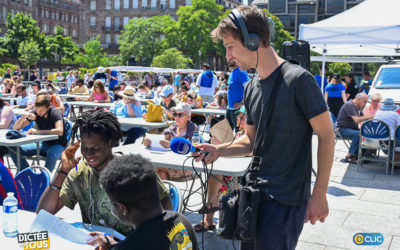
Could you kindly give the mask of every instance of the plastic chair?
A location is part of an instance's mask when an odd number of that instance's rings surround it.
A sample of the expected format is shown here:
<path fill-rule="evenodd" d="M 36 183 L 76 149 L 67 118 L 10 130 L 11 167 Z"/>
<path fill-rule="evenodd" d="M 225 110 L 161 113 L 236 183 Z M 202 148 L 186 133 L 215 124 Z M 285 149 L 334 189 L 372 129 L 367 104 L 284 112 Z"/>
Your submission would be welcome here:
<path fill-rule="evenodd" d="M 59 92 L 58 94 L 67 94 L 68 93 L 68 89 L 66 88 L 62 88 Z"/>
<path fill-rule="evenodd" d="M 386 166 L 386 175 L 389 171 L 389 156 L 376 157 L 362 156 L 362 149 L 382 150 L 386 150 L 389 152 L 391 143 L 390 136 L 390 127 L 384 122 L 380 120 L 376 119 L 372 119 L 367 121 L 362 124 L 360 131 L 360 144 L 358 154 L 358 169 L 363 166 L 363 160 L 376 161 L 380 161 L 385 162 Z"/>
<path fill-rule="evenodd" d="M 70 113 L 71 105 L 68 103 L 64 103 L 64 117 L 68 117 L 69 113 Z"/>
<path fill-rule="evenodd" d="M 396 163 L 400 163 L 400 160 L 395 160 L 395 155 L 396 153 L 400 153 L 400 126 L 398 126 L 395 130 L 393 143 L 392 160 L 392 166 L 391 173 L 393 176 L 394 170 L 394 166 Z"/>
<path fill-rule="evenodd" d="M 1 160 L 0 161 L 0 205 L 3 205 L 3 202 L 6 197 L 8 192 L 13 192 L 15 197 L 18 199 L 19 203 L 19 208 L 23 210 L 23 208 L 17 186 L 13 176 L 9 169 L 5 166 Z"/>
<path fill-rule="evenodd" d="M 336 127 L 336 123 L 337 119 L 331 112 L 329 112 L 332 123 L 332 126 L 335 133 L 335 146 L 336 144 L 338 139 L 342 140 L 349 151 L 350 147 L 351 142 L 350 139 L 347 139 L 342 136 L 340 132 L 338 127 Z"/>
<path fill-rule="evenodd" d="M 163 180 L 163 182 L 169 189 L 169 193 L 171 198 L 172 204 L 172 211 L 181 212 L 182 210 L 182 196 L 178 188 L 171 182 L 167 180 Z"/>
<path fill-rule="evenodd" d="M 22 205 L 24 209 L 32 212 L 36 211 L 39 201 L 42 195 L 45 190 L 50 184 L 50 173 L 46 168 L 38 166 L 34 166 L 25 169 L 16 175 L 15 180 L 20 197 Z M 39 172 L 35 172 L 34 170 L 39 170 Z"/>

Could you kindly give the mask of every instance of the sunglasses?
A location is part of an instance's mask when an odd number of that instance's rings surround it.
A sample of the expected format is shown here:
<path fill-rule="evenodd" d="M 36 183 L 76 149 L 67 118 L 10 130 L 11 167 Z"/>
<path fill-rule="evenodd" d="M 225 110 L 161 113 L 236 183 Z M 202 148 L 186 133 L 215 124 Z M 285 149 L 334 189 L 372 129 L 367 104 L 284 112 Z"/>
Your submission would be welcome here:
<path fill-rule="evenodd" d="M 94 86 L 94 88 L 101 88 L 98 86 Z"/>
<path fill-rule="evenodd" d="M 177 117 L 181 118 L 186 114 L 182 113 L 173 113 L 173 117 Z"/>

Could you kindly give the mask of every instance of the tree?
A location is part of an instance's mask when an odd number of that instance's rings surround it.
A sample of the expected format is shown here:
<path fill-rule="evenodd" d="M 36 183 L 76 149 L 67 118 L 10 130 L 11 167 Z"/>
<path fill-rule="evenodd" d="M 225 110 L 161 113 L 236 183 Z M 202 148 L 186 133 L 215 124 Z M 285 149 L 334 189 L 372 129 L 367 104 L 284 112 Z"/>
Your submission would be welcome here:
<path fill-rule="evenodd" d="M 64 58 L 68 60 L 73 60 L 75 56 L 79 53 L 79 49 L 78 48 L 72 40 L 71 36 L 65 37 L 64 34 L 64 30 L 62 27 L 58 26 L 56 28 L 56 32 L 54 36 L 47 36 L 46 38 L 47 44 L 47 48 L 51 54 L 55 55 L 55 58 L 59 65 L 59 70 L 61 70 L 61 64 Z"/>
<path fill-rule="evenodd" d="M 332 62 L 334 63 L 329 63 L 328 66 L 327 70 L 327 74 L 333 76 L 334 73 L 339 73 L 341 77 L 342 77 L 348 73 L 350 73 L 352 69 L 352 67 L 349 63 L 339 62 Z"/>
<path fill-rule="evenodd" d="M 75 62 L 83 65 L 88 68 L 93 68 L 104 65 L 107 61 L 107 57 L 105 53 L 103 53 L 103 49 L 101 48 L 101 44 L 99 40 L 100 39 L 100 35 L 98 35 L 96 39 L 97 40 L 91 40 L 84 43 L 83 46 L 84 53 L 80 53 L 75 56 Z"/>
<path fill-rule="evenodd" d="M 149 62 L 151 62 L 155 56 L 159 54 L 161 50 L 161 36 L 165 34 L 164 31 L 167 27 L 174 25 L 175 22 L 170 16 L 167 15 L 163 16 L 155 16 L 148 18 L 141 18 L 129 21 L 131 22 L 124 26 L 125 30 L 123 30 L 121 36 L 119 40 L 121 56 L 124 63 L 131 58 L 131 54 L 135 56 L 137 61 L 141 62 L 145 58 L 149 59 Z"/>
<path fill-rule="evenodd" d="M 175 48 L 171 48 L 166 50 L 160 55 L 155 57 L 152 64 L 153 67 L 157 67 L 174 68 L 176 69 L 181 68 L 186 68 L 189 63 L 192 63 L 192 60 L 184 57 L 182 54 L 182 52 Z"/>
<path fill-rule="evenodd" d="M 4 41 L 5 43 L 5 47 L 8 51 L 9 56 L 16 59 L 20 57 L 19 50 L 20 44 L 26 41 L 35 41 L 39 49 L 42 56 L 46 56 L 46 49 L 44 35 L 40 30 L 35 20 L 31 18 L 30 14 L 26 15 L 20 11 L 14 15 L 8 14 L 6 24 L 7 30 Z"/>
<path fill-rule="evenodd" d="M 163 47 L 171 47 L 171 45 L 175 45 L 187 55 L 194 60 L 195 64 L 199 64 L 200 60 L 205 59 L 208 52 L 217 50 L 222 54 L 223 52 L 222 47 L 212 41 L 210 33 L 218 24 L 222 18 L 227 16 L 228 12 L 225 12 L 222 5 L 217 5 L 215 0 L 193 0 L 191 5 L 181 6 L 177 12 L 178 20 L 175 25 L 172 25 L 166 28 L 167 37 Z M 200 53 L 201 58 L 199 56 Z"/>
<path fill-rule="evenodd" d="M 34 41 L 24 41 L 19 44 L 18 53 L 20 56 L 18 59 L 22 61 L 27 67 L 28 65 L 28 80 L 30 77 L 30 66 L 35 65 L 40 58 L 40 50 L 38 44 Z"/>
<path fill-rule="evenodd" d="M 279 55 L 282 56 L 282 46 L 285 41 L 289 41 L 294 40 L 294 37 L 290 35 L 290 34 L 286 29 L 285 31 L 284 26 L 280 20 L 279 17 L 273 15 L 266 9 L 262 10 L 267 13 L 270 18 L 274 21 L 275 25 L 275 38 L 272 42 L 274 48 Z"/>

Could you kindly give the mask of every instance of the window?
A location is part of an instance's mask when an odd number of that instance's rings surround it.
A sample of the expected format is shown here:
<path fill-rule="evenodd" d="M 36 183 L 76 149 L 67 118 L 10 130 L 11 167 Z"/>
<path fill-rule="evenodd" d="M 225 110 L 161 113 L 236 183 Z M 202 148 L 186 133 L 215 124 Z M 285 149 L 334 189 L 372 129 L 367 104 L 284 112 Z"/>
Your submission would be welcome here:
<path fill-rule="evenodd" d="M 269 0 L 269 11 L 272 13 L 286 13 L 286 1 L 278 0 Z"/>
<path fill-rule="evenodd" d="M 28 4 L 28 0 L 24 0 L 24 4 L 28 5 L 26 4 Z"/>
<path fill-rule="evenodd" d="M 90 3 L 90 10 L 92 11 L 96 10 L 96 0 L 91 0 Z"/>
<path fill-rule="evenodd" d="M 7 18 L 7 11 L 6 7 L 3 7 L 3 21 L 5 22 Z"/>
<path fill-rule="evenodd" d="M 77 32 L 76 29 L 72 29 L 72 36 L 75 37 L 77 36 Z"/>
<path fill-rule="evenodd" d="M 142 8 L 147 8 L 147 0 L 142 0 Z"/>
<path fill-rule="evenodd" d="M 119 35 L 117 34 L 115 34 L 114 37 L 114 43 L 117 44 L 118 44 L 119 39 Z"/>
<path fill-rule="evenodd" d="M 124 9 L 128 9 L 129 7 L 129 0 L 123 0 L 123 7 Z"/>
<path fill-rule="evenodd" d="M 175 9 L 175 0 L 170 0 L 169 4 L 169 8 L 171 9 Z"/>
<path fill-rule="evenodd" d="M 310 14 L 311 12 L 311 14 L 315 12 L 315 5 L 300 5 L 298 6 L 299 8 L 299 13 L 306 13 Z"/>
<path fill-rule="evenodd" d="M 95 16 L 91 16 L 90 19 L 90 26 L 95 26 L 96 24 L 96 17 Z"/>
<path fill-rule="evenodd" d="M 327 0 L 327 4 L 326 13 L 333 14 L 335 14 L 340 13 L 344 11 L 344 0 Z"/>
<path fill-rule="evenodd" d="M 32 7 L 32 0 L 29 0 L 29 7 Z"/>
<path fill-rule="evenodd" d="M 68 22 L 69 21 L 69 17 L 67 13 L 65 16 L 65 21 Z"/>
<path fill-rule="evenodd" d="M 132 0 L 132 8 L 134 9 L 138 9 L 138 0 Z"/>
<path fill-rule="evenodd" d="M 49 18 L 49 12 L 50 11 L 46 10 L 46 18 Z"/>
<path fill-rule="evenodd" d="M 115 30 L 119 30 L 120 28 L 120 17 L 114 17 L 114 28 Z"/>
<path fill-rule="evenodd" d="M 111 35 L 110 34 L 106 34 L 105 37 L 105 42 L 106 44 L 110 44 L 111 42 Z"/>
<path fill-rule="evenodd" d="M 56 20 L 59 20 L 59 13 L 57 11 L 56 16 Z"/>
<path fill-rule="evenodd" d="M 106 0 L 105 3 L 105 8 L 106 10 L 110 10 L 111 8 L 111 0 Z"/>
<path fill-rule="evenodd" d="M 186 5 L 191 5 L 191 3 L 192 5 L 191 0 L 186 0 L 185 4 L 186 2 Z"/>
<path fill-rule="evenodd" d="M 157 8 L 157 0 L 151 0 L 151 9 L 153 9 L 153 10 Z"/>
<path fill-rule="evenodd" d="M 114 0 L 114 9 L 116 10 L 120 10 L 120 0 Z"/>
<path fill-rule="evenodd" d="M 64 31 L 64 36 L 68 36 L 68 28 L 65 28 Z"/>
<path fill-rule="evenodd" d="M 160 9 L 166 9 L 167 8 L 166 4 L 166 0 L 160 0 Z"/>
<path fill-rule="evenodd" d="M 111 26 L 111 17 L 106 17 L 105 20 L 105 26 L 108 28 L 112 27 Z"/>
<path fill-rule="evenodd" d="M 96 36 L 90 36 L 90 40 L 96 40 Z"/>
<path fill-rule="evenodd" d="M 53 33 L 56 34 L 57 30 L 57 26 L 54 26 L 53 29 Z"/>
<path fill-rule="evenodd" d="M 127 16 L 123 17 L 123 24 L 124 26 L 128 24 L 129 24 L 129 18 L 130 17 Z"/>

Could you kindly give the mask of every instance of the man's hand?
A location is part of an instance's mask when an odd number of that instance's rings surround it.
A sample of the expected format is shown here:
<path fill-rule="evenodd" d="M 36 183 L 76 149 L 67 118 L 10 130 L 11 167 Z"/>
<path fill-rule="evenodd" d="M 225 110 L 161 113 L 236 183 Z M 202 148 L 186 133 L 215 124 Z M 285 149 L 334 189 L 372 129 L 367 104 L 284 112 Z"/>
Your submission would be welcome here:
<path fill-rule="evenodd" d="M 309 222 L 314 225 L 318 220 L 322 223 L 324 222 L 329 213 L 328 203 L 326 198 L 326 194 L 315 194 L 313 193 L 308 203 L 306 213 L 305 223 Z"/>
<path fill-rule="evenodd" d="M 80 146 L 80 141 L 76 142 L 71 146 L 67 147 L 67 149 L 62 153 L 61 157 L 62 165 L 61 167 L 63 171 L 67 172 L 67 173 L 77 165 L 80 160 L 81 160 L 82 156 L 77 156 L 79 157 L 75 158 L 75 153 Z"/>
<path fill-rule="evenodd" d="M 38 130 L 34 128 L 30 128 L 26 133 L 27 134 L 32 134 L 33 135 L 38 134 Z"/>
<path fill-rule="evenodd" d="M 96 237 L 92 240 L 87 242 L 87 244 L 94 246 L 96 246 L 95 250 L 107 250 L 111 248 L 114 244 L 117 244 L 117 242 L 109 236 L 104 236 L 104 234 L 100 232 L 90 232 L 89 234 L 94 237 Z"/>
<path fill-rule="evenodd" d="M 143 143 L 144 146 L 149 147 L 151 146 L 151 140 L 147 138 L 144 138 Z"/>
<path fill-rule="evenodd" d="M 195 160 L 196 162 L 203 160 L 203 158 L 207 165 L 208 164 L 215 161 L 219 158 L 219 153 L 216 147 L 216 146 L 209 144 L 201 144 L 195 147 L 203 151 L 207 152 L 207 154 L 196 152 L 192 153 L 192 155 L 196 157 Z"/>
<path fill-rule="evenodd" d="M 234 108 L 235 110 L 240 109 L 243 104 L 239 102 L 235 102 L 234 104 Z"/>

